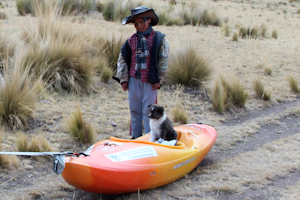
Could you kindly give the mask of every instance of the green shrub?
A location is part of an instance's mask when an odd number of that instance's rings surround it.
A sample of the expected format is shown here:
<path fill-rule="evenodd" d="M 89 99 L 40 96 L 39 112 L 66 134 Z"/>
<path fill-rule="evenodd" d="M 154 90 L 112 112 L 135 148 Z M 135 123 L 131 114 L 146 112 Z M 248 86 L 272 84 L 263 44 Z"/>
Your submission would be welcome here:
<path fill-rule="evenodd" d="M 289 85 L 290 87 L 292 92 L 296 93 L 300 93 L 300 90 L 297 83 L 296 79 L 292 76 L 290 76 L 289 79 Z"/>
<path fill-rule="evenodd" d="M 254 84 L 253 85 L 254 91 L 255 91 L 258 98 L 262 98 L 264 100 L 270 100 L 271 96 L 270 92 L 267 92 L 265 89 L 263 84 L 259 78 L 258 78 L 254 80 Z"/>
<path fill-rule="evenodd" d="M 278 33 L 276 29 L 275 28 L 272 32 L 272 38 L 277 39 L 278 39 Z"/>
<path fill-rule="evenodd" d="M 208 60 L 201 55 L 198 54 L 198 50 L 193 45 L 189 44 L 184 44 L 171 52 L 169 62 L 169 68 L 167 73 L 166 78 L 168 82 L 175 85 L 177 84 L 187 86 L 191 86 L 200 87 L 204 81 L 208 80 L 212 72 L 212 68 L 209 64 Z"/>
<path fill-rule="evenodd" d="M 71 114 L 67 120 L 68 130 L 68 131 L 73 139 L 81 144 L 93 144 L 95 139 L 95 135 L 91 125 L 84 120 L 82 115 L 82 111 L 81 110 L 80 105 L 78 105 L 78 109 Z"/>

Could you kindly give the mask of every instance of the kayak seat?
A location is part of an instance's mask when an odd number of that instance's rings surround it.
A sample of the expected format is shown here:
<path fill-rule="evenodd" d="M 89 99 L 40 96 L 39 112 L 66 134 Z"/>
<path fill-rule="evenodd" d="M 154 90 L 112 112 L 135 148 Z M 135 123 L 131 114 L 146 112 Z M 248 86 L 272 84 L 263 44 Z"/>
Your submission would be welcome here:
<path fill-rule="evenodd" d="M 178 142 L 184 143 L 187 148 L 191 148 L 195 145 L 194 142 L 193 138 L 191 137 L 195 137 L 194 136 L 185 131 L 177 131 L 178 136 L 177 137 Z"/>

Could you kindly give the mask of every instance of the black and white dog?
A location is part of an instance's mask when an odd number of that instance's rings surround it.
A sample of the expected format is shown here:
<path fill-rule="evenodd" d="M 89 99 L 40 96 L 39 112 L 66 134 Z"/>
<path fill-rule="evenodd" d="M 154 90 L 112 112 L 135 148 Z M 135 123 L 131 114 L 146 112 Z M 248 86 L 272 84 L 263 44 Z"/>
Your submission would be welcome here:
<path fill-rule="evenodd" d="M 151 128 L 150 137 L 150 142 L 154 142 L 157 138 L 159 143 L 161 143 L 165 140 L 176 140 L 177 138 L 177 133 L 174 129 L 170 120 L 168 119 L 163 107 L 156 104 L 152 104 L 148 106 L 150 112 L 149 116 L 150 120 L 150 130 Z"/>

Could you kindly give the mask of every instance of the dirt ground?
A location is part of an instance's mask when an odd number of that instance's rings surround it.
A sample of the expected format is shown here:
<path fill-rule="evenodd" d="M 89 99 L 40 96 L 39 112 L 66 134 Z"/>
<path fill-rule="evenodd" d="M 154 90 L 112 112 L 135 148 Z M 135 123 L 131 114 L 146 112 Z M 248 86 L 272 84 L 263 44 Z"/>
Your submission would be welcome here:
<path fill-rule="evenodd" d="M 299 154 L 300 136 L 300 97 L 290 91 L 287 79 L 291 74 L 299 81 L 300 73 L 299 54 L 300 34 L 300 14 L 297 13 L 300 8 L 299 2 L 253 0 L 249 1 L 219 1 L 197 0 L 201 7 L 216 11 L 222 20 L 227 20 L 231 30 L 231 36 L 227 37 L 223 34 L 221 27 L 168 26 L 158 26 L 154 28 L 165 33 L 172 49 L 182 42 L 193 42 L 199 46 L 199 52 L 208 57 L 214 70 L 214 77 L 205 84 L 205 90 L 195 91 L 165 86 L 159 92 L 159 101 L 164 106 L 169 116 L 176 102 L 180 103 L 189 116 L 189 123 L 200 122 L 214 126 L 219 134 L 214 146 L 197 168 L 179 180 L 162 187 L 130 194 L 118 195 L 108 195 L 94 194 L 79 190 L 67 184 L 62 177 L 53 173 L 50 158 L 37 158 L 19 157 L 19 166 L 8 169 L 0 169 L 0 191 L 1 199 L 161 199 L 280 199 L 299 199 L 300 171 L 300 158 Z M 111 81 L 107 83 L 99 83 L 99 92 L 85 97 L 80 97 L 80 101 L 85 118 L 95 129 L 98 140 L 107 139 L 110 135 L 128 139 L 129 119 L 127 96 L 116 82 Z M 37 134 L 47 138 L 58 151 L 84 151 L 88 146 L 78 146 L 65 131 L 65 117 L 78 106 L 78 96 L 52 94 L 39 101 L 33 129 L 25 134 L 31 135 Z M 250 96 L 245 109 L 234 109 L 221 115 L 213 111 L 210 98 L 210 92 L 219 73 L 229 79 L 236 77 L 241 80 Z M 114 33 L 127 37 L 133 33 L 132 26 L 123 26 L 116 22 L 106 22 L 98 12 L 92 11 L 86 18 L 85 23 L 79 25 L 100 34 L 111 34 L 112 29 Z M 1 34 L 17 38 L 20 31 L 19 25 L 23 22 L 24 17 L 18 16 L 14 1 L 2 1 L 9 6 L 0 10 L 8 14 L 8 19 L 0 21 Z M 232 34 L 239 31 L 236 27 L 242 25 L 247 27 L 260 26 L 264 23 L 268 26 L 267 38 L 251 39 L 241 39 L 237 42 L 232 41 Z M 272 95 L 270 101 L 264 101 L 255 97 L 251 82 L 259 76 Z M 2 151 L 14 151 L 17 133 L 2 131 Z M 264 76 L 264 66 L 272 66 L 273 76 Z M 166 6 L 168 2 L 156 0 L 150 2 L 154 5 Z M 271 38 L 271 33 L 275 28 L 278 32 L 278 40 Z"/>

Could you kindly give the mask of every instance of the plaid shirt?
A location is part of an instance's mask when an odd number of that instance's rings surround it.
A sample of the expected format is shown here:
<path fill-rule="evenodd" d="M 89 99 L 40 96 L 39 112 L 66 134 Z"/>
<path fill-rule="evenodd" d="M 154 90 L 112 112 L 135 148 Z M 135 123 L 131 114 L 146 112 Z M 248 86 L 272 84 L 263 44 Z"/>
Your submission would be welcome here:
<path fill-rule="evenodd" d="M 131 77 L 135 77 L 136 71 L 135 67 L 136 63 L 137 46 L 138 40 L 139 39 L 136 33 L 129 38 L 128 42 L 132 52 L 131 61 L 131 65 L 129 74 Z M 151 56 L 146 57 L 147 69 L 142 69 L 140 70 L 141 74 L 141 81 L 144 82 L 148 82 L 148 76 L 150 65 L 150 60 Z M 153 29 L 152 31 L 146 38 L 150 55 L 151 55 L 151 51 L 155 32 Z"/>
<path fill-rule="evenodd" d="M 137 71 L 133 68 L 135 68 L 136 60 L 136 51 L 138 39 L 135 33 L 129 39 L 129 44 L 132 51 L 131 63 L 131 67 L 129 72 L 128 73 L 128 68 L 121 52 L 119 53 L 119 57 L 117 62 L 118 70 L 117 68 L 117 73 L 121 83 L 124 82 L 128 82 L 129 78 L 129 76 L 135 77 L 135 72 Z M 165 38 L 164 38 L 158 52 L 158 66 L 157 66 L 159 73 L 159 79 L 164 81 L 164 77 L 166 73 L 168 66 L 168 65 L 169 44 Z M 148 68 L 144 70 L 141 70 L 141 81 L 146 82 L 148 82 L 148 76 L 150 64 L 150 60 L 151 56 L 150 56 L 146 59 Z M 146 37 L 148 45 L 149 51 L 151 54 L 152 45 L 155 32 L 156 31 L 152 31 L 148 37 Z M 154 35 L 151 37 L 152 33 Z"/>

